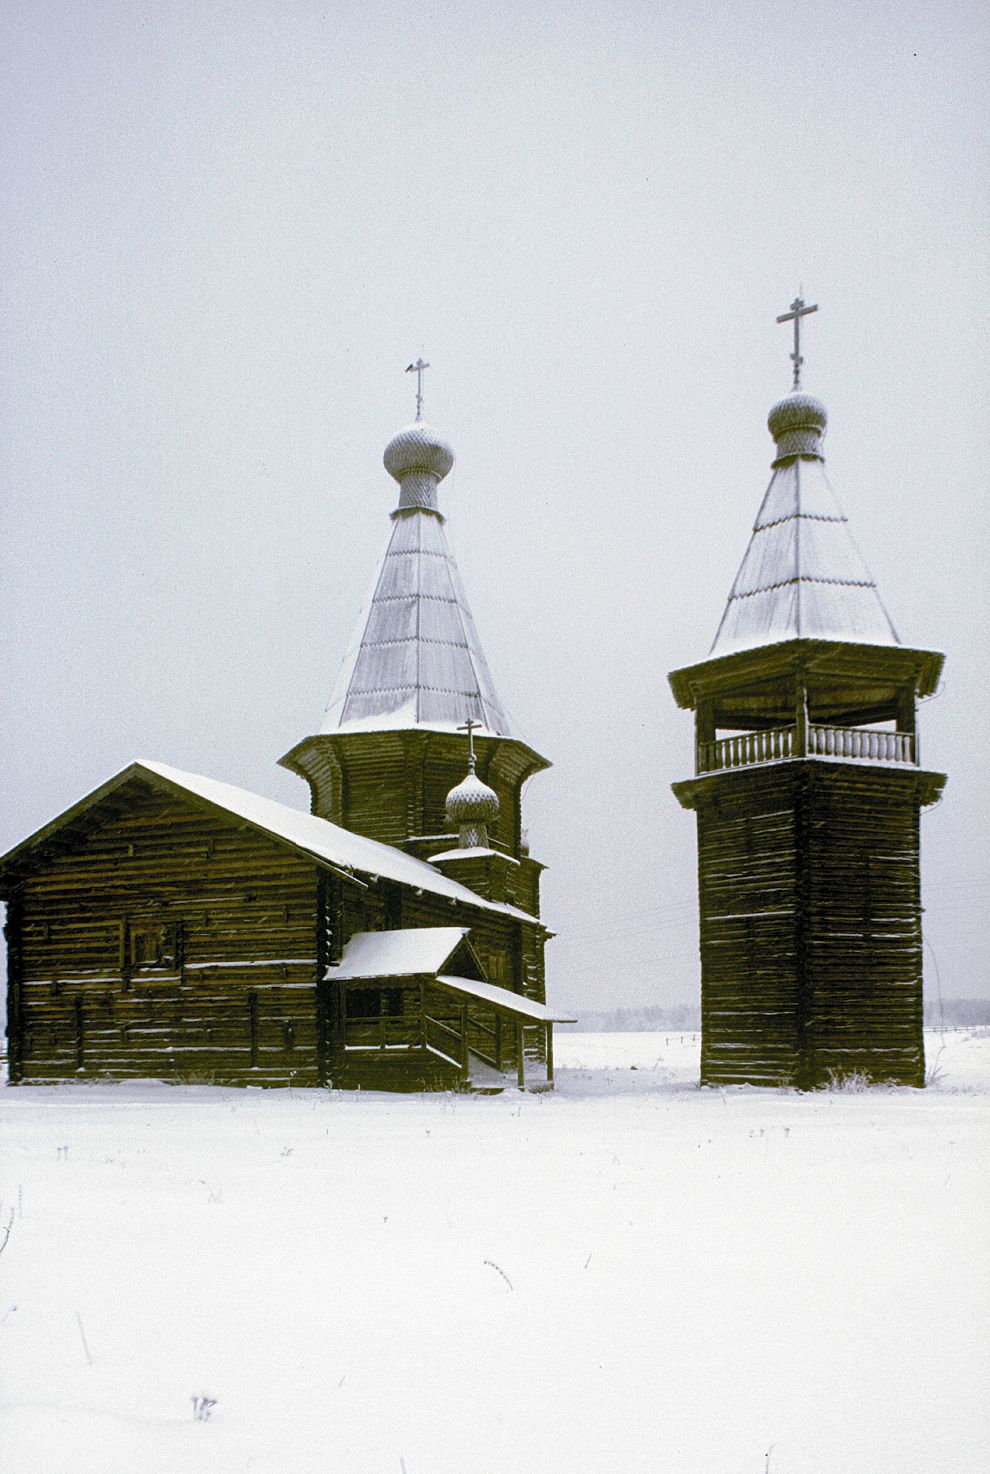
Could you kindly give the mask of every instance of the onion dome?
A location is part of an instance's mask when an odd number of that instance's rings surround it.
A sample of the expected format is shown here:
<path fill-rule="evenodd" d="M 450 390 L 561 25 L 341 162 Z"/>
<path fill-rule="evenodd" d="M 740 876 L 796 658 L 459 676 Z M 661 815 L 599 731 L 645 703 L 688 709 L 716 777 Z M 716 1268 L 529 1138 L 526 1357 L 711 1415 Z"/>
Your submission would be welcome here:
<path fill-rule="evenodd" d="M 777 444 L 777 452 L 774 464 L 791 456 L 813 456 L 823 460 L 821 441 L 826 429 L 828 420 L 826 408 L 820 400 L 798 388 L 776 403 L 770 410 L 767 421 L 770 432 Z"/>
<path fill-rule="evenodd" d="M 497 818 L 500 806 L 497 793 L 476 776 L 472 759 L 470 770 L 465 778 L 448 793 L 446 801 L 447 822 L 459 829 L 459 848 L 488 847 L 487 826 Z"/>
<path fill-rule="evenodd" d="M 418 420 L 399 431 L 387 444 L 383 458 L 385 469 L 400 485 L 399 511 L 414 508 L 438 512 L 437 497 L 437 485 L 450 471 L 454 463 L 454 454 L 449 445 L 425 422 Z"/>

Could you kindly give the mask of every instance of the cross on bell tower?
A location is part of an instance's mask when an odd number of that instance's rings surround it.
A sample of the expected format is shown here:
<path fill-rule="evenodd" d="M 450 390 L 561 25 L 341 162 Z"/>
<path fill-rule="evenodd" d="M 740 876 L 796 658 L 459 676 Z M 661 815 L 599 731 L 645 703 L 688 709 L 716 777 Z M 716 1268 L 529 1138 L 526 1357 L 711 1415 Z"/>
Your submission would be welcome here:
<path fill-rule="evenodd" d="M 416 421 L 422 420 L 422 399 L 423 373 L 430 365 L 422 359 L 421 354 L 416 362 L 409 365 L 405 372 L 415 372 L 417 376 L 416 407 Z"/>
<path fill-rule="evenodd" d="M 792 303 L 789 311 L 775 318 L 777 323 L 793 321 L 794 327 L 794 351 L 789 355 L 794 365 L 794 379 L 792 388 L 796 391 L 800 386 L 800 369 L 804 361 L 800 353 L 800 321 L 802 317 L 818 310 L 817 304 L 806 305 L 799 295 Z"/>

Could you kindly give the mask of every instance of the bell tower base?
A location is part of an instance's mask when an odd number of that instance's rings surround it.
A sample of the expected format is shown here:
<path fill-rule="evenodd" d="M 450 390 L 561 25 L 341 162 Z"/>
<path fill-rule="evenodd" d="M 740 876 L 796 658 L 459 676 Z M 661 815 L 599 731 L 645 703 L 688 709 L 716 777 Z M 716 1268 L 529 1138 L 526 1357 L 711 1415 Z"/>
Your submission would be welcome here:
<path fill-rule="evenodd" d="M 697 814 L 702 990 L 702 1084 L 750 1084 L 812 1088 L 854 1077 L 914 1086 L 924 1085 L 919 819 L 921 807 L 937 798 L 945 778 L 919 769 L 852 762 L 798 759 L 706 774 L 673 786 L 680 803 Z"/>

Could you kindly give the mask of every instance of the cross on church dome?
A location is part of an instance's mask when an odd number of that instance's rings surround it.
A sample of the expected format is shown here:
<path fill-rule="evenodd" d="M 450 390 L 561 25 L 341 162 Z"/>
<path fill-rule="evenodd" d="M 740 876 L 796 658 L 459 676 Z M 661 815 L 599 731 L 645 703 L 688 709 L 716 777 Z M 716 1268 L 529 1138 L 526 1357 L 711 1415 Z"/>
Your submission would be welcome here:
<path fill-rule="evenodd" d="M 804 361 L 800 353 L 800 322 L 802 317 L 818 310 L 817 304 L 807 305 L 799 295 L 792 303 L 789 311 L 776 318 L 777 323 L 793 321 L 794 327 L 794 349 L 790 356 L 794 366 L 793 372 L 794 376 L 792 389 L 796 390 L 800 388 L 800 369 Z"/>

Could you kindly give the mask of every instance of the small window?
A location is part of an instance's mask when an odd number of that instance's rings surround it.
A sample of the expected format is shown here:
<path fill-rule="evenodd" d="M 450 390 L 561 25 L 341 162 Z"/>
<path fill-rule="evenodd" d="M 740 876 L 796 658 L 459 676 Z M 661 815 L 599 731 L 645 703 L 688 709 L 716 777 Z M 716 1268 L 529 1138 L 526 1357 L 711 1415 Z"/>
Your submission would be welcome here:
<path fill-rule="evenodd" d="M 130 965 L 135 968 L 147 968 L 151 967 L 174 968 L 180 964 L 181 929 L 179 925 L 153 926 L 139 924 L 129 927 L 129 947 Z"/>
<path fill-rule="evenodd" d="M 385 988 L 355 988 L 346 990 L 345 1014 L 348 1019 L 363 1019 L 401 1016 L 403 1012 L 403 989 L 396 987 Z"/>

